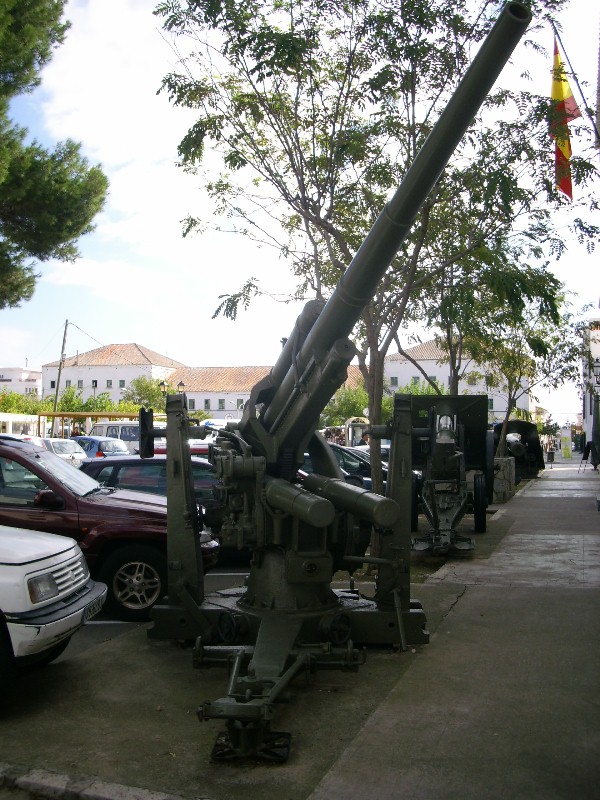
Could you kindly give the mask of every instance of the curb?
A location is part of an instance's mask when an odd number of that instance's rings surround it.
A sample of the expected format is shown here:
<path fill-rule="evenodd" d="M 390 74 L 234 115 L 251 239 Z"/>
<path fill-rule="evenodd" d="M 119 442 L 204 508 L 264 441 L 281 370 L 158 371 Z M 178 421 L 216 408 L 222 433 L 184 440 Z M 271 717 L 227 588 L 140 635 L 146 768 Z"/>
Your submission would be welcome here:
<path fill-rule="evenodd" d="M 0 763 L 0 798 L 10 799 L 29 798 L 37 800 L 190 800 L 181 796 L 157 791 L 105 782 L 95 778 L 80 777 L 76 778 L 39 769 L 20 769 L 12 765 Z M 196 796 L 195 800 L 212 800 L 205 796 Z"/>

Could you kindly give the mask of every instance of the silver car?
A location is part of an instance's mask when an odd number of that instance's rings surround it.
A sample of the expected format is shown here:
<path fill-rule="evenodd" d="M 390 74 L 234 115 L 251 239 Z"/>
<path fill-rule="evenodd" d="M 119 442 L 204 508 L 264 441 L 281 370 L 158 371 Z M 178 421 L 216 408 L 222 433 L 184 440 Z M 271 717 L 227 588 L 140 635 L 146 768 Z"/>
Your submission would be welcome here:
<path fill-rule="evenodd" d="M 45 448 L 50 450 L 67 462 L 78 468 L 88 457 L 85 451 L 78 442 L 72 439 L 52 438 L 47 438 L 43 439 Z"/>

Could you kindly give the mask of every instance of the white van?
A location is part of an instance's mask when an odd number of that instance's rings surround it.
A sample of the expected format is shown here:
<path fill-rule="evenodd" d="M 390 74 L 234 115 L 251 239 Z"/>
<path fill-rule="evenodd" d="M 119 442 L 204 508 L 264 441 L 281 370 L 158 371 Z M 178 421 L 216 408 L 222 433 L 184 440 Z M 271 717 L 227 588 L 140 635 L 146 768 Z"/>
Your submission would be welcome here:
<path fill-rule="evenodd" d="M 139 422 L 128 420 L 115 420 L 111 421 L 95 422 L 89 435 L 94 436 L 102 436 L 119 439 L 125 442 L 130 453 L 137 453 L 140 447 L 139 440 Z M 154 428 L 166 428 L 166 422 L 154 421 Z M 155 439 L 156 444 L 164 441 L 166 445 L 166 439 Z"/>

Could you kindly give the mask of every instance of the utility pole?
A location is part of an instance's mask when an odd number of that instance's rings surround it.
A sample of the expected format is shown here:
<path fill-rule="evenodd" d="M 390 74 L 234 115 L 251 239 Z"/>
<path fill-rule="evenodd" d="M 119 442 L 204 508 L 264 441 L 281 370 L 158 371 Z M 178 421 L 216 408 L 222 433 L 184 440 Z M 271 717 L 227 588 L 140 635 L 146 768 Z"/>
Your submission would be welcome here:
<path fill-rule="evenodd" d="M 57 377 L 53 411 L 56 412 L 58 403 L 59 389 L 62 370 L 66 357 L 66 340 L 67 336 L 68 320 L 66 320 L 65 325 L 62 344 Z M 52 436 L 55 436 L 55 429 L 56 419 L 54 416 L 52 424 Z"/>

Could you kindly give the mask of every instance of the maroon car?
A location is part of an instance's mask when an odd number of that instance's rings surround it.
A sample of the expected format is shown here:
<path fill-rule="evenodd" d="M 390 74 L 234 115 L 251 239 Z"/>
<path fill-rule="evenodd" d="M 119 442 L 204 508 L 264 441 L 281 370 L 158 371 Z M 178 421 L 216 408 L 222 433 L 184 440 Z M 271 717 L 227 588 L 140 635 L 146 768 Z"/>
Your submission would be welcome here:
<path fill-rule="evenodd" d="M 149 618 L 150 609 L 167 592 L 167 497 L 147 493 L 104 487 L 94 479 L 49 451 L 18 440 L 0 439 L 0 524 L 70 536 L 78 542 L 87 560 L 92 576 L 108 585 L 107 608 L 121 619 L 142 620 Z M 204 569 L 208 570 L 216 564 L 220 546 L 211 533 L 204 531 L 200 534 Z"/>

